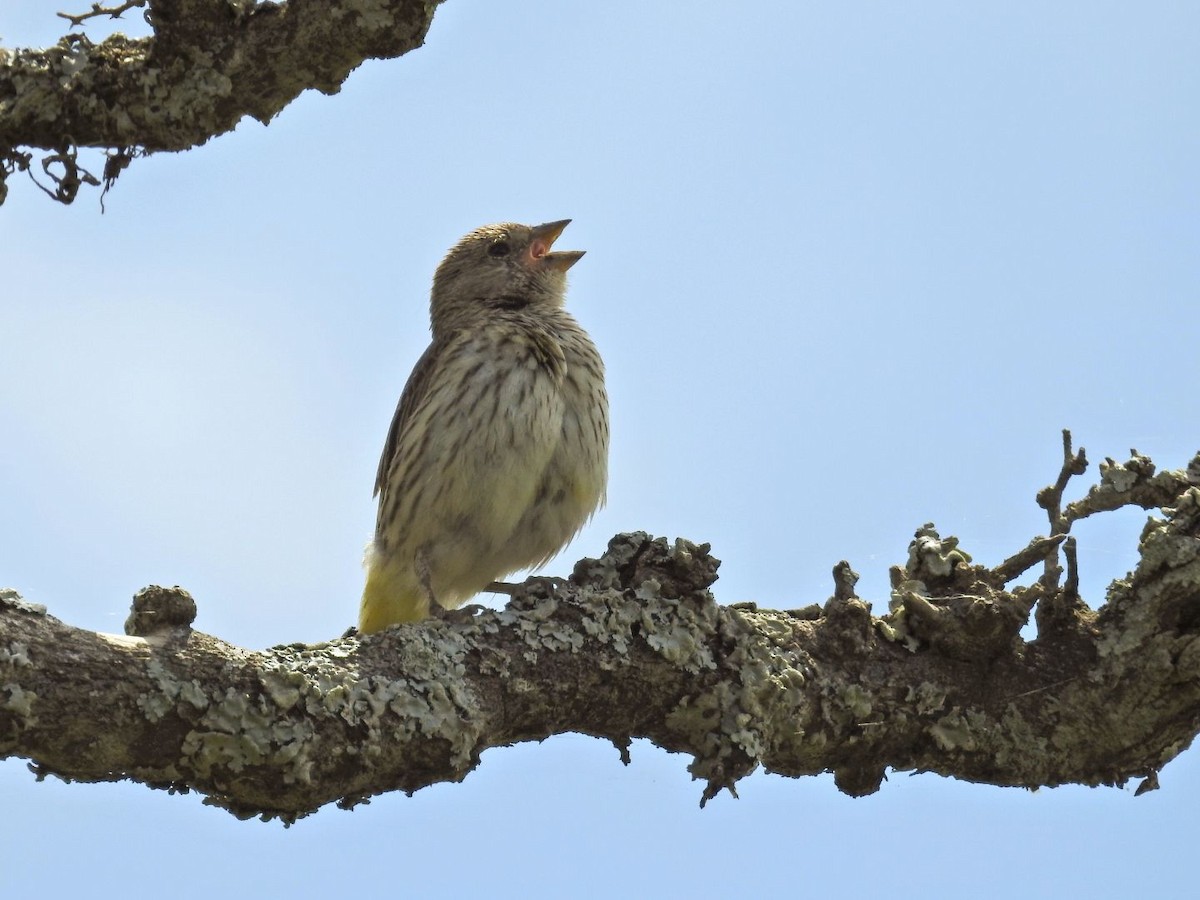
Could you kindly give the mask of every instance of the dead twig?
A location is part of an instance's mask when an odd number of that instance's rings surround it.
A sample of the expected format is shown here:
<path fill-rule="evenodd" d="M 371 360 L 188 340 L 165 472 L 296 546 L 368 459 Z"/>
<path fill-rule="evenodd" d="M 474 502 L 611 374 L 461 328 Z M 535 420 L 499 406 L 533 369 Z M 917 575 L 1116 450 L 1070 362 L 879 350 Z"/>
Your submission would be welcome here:
<path fill-rule="evenodd" d="M 72 27 L 80 27 L 88 19 L 106 15 L 113 19 L 119 19 L 127 10 L 145 7 L 148 0 L 127 0 L 118 6 L 105 7 L 99 2 L 93 3 L 89 12 L 78 14 L 59 12 L 56 15 L 69 21 Z"/>

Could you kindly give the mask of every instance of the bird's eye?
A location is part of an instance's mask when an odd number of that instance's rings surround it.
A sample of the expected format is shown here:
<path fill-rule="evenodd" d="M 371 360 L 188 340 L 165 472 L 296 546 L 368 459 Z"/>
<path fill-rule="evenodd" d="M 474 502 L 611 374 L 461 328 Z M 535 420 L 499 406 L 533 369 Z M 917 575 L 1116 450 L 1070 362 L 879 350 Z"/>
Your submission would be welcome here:
<path fill-rule="evenodd" d="M 487 251 L 490 256 L 499 258 L 508 255 L 510 251 L 510 247 L 508 243 L 504 241 L 496 241 L 490 245 Z"/>

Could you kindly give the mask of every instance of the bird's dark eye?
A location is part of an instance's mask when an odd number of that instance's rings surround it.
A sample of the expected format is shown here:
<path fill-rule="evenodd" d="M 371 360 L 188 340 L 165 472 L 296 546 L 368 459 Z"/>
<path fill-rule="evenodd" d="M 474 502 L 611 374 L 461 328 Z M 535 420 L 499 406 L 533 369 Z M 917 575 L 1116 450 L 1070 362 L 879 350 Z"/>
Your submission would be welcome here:
<path fill-rule="evenodd" d="M 508 255 L 510 251 L 510 247 L 508 243 L 501 240 L 493 243 L 489 246 L 487 251 L 490 256 L 499 258 Z"/>

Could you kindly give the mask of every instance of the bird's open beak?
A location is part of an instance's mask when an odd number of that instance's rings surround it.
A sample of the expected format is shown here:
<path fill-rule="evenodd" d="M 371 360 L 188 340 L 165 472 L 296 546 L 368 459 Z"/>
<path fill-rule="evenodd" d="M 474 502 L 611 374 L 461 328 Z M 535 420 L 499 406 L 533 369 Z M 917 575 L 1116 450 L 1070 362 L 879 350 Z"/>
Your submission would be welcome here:
<path fill-rule="evenodd" d="M 533 228 L 528 253 L 532 264 L 564 272 L 585 255 L 585 251 L 564 251 L 550 252 L 555 241 L 570 222 L 570 218 L 540 225 Z"/>

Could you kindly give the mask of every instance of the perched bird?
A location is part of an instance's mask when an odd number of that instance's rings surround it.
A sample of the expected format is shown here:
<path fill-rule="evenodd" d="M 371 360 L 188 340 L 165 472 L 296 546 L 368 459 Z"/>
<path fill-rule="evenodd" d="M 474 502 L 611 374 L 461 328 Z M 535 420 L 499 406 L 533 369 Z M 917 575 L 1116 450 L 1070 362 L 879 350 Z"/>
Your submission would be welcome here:
<path fill-rule="evenodd" d="M 468 234 L 452 248 L 436 270 L 431 295 L 432 342 L 418 362 L 403 391 L 381 457 L 375 487 L 379 503 L 375 536 L 367 551 L 367 576 L 359 618 L 360 633 L 376 632 L 392 624 L 422 620 L 438 607 L 453 609 L 506 574 L 545 563 L 573 537 L 604 500 L 607 479 L 608 407 L 602 360 L 589 336 L 564 308 L 567 270 L 584 255 L 583 251 L 551 251 L 569 219 L 532 227 L 509 223 L 486 226 Z"/>

